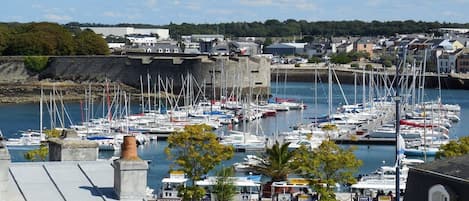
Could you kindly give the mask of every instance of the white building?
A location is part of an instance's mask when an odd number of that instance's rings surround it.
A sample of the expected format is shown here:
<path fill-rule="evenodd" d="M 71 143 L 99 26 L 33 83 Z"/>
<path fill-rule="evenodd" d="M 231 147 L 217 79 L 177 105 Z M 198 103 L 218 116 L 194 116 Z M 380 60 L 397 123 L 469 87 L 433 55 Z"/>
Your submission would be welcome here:
<path fill-rule="evenodd" d="M 103 35 L 105 37 L 111 35 L 124 37 L 127 35 L 149 35 L 156 34 L 159 36 L 158 40 L 166 40 L 170 38 L 169 31 L 169 29 L 155 28 L 147 28 L 149 29 L 144 28 L 122 27 L 80 27 L 82 30 L 87 29 L 89 29 L 95 32 L 95 33 Z"/>
<path fill-rule="evenodd" d="M 155 46 L 155 45 L 157 42 L 157 38 L 152 36 L 145 36 L 139 35 L 135 35 L 133 36 L 127 36 L 127 40 L 129 41 L 131 46 L 135 46 L 139 47 L 144 46 Z"/>
<path fill-rule="evenodd" d="M 456 72 L 456 60 L 457 58 L 463 51 L 461 48 L 453 53 L 442 53 L 437 59 L 437 67 L 441 73 L 452 73 Z"/>

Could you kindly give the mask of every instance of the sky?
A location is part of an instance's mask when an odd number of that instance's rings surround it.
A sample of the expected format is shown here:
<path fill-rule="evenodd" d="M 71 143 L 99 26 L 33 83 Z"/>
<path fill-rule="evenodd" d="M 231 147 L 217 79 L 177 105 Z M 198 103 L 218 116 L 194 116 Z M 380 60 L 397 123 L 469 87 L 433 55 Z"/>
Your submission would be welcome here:
<path fill-rule="evenodd" d="M 0 22 L 37 22 L 42 21 L 55 22 L 63 24 L 71 22 L 113 24 L 124 23 L 137 23 L 159 25 L 165 25 L 171 23 L 197 23 L 242 22 L 264 21 L 268 19 L 277 19 L 281 21 L 291 19 L 312 21 L 335 20 L 389 21 L 394 20 L 413 20 L 446 22 L 469 23 L 469 17 L 466 13 L 469 6 L 469 0 L 4 0 L 0 9 Z"/>

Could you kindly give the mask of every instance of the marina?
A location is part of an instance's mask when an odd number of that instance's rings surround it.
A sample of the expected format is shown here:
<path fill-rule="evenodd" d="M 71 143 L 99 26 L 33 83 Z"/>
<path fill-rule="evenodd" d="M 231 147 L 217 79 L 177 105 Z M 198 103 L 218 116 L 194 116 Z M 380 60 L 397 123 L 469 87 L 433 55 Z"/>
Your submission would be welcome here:
<path fill-rule="evenodd" d="M 292 110 L 281 112 L 277 112 L 275 116 L 266 116 L 260 119 L 230 125 L 221 125 L 218 129 L 214 130 L 219 136 L 228 135 L 231 129 L 238 133 L 248 132 L 253 133 L 261 133 L 270 141 L 277 135 L 274 133 L 290 132 L 295 131 L 299 133 L 303 132 L 307 133 L 311 132 L 319 134 L 321 130 L 298 131 L 297 125 L 311 123 L 315 121 L 315 117 L 323 115 L 328 113 L 328 101 L 326 97 L 314 99 L 314 91 L 311 83 L 287 83 L 277 89 L 281 92 L 284 87 L 288 89 L 285 94 L 277 94 L 280 96 L 287 96 L 302 102 L 308 106 L 303 110 Z M 394 163 L 395 139 L 391 138 L 367 138 L 365 133 L 354 131 L 355 136 L 361 137 L 352 139 L 343 134 L 342 138 L 330 138 L 345 147 L 352 146 L 357 146 L 355 153 L 358 158 L 363 160 L 364 166 L 360 168 L 360 174 L 365 174 L 371 172 L 384 164 L 391 165 Z M 167 176 L 170 161 L 168 161 L 163 153 L 166 143 L 164 140 L 164 134 L 159 134 L 157 138 L 160 141 L 151 141 L 140 146 L 138 150 L 140 156 L 145 160 L 160 161 L 157 163 L 151 163 L 148 176 L 148 183 L 149 187 L 155 190 L 160 189 L 161 183 L 161 179 Z M 4 105 L 0 106 L 0 110 L 14 111 L 26 118 L 21 125 L 15 124 L 12 119 L 4 117 L 3 122 L 9 122 L 10 126 L 1 128 L 6 137 L 16 137 L 12 134 L 19 130 L 26 130 L 29 128 L 37 128 L 39 118 L 37 114 L 38 108 L 38 104 L 24 104 L 22 105 Z M 461 107 L 461 121 L 467 118 L 465 112 L 469 105 L 465 100 L 465 94 L 459 93 L 455 93 L 451 90 L 442 90 L 443 97 L 450 97 L 445 99 L 447 104 L 458 103 Z M 452 139 L 465 135 L 464 130 L 467 125 L 455 123 L 449 130 Z M 257 154 L 251 150 L 246 150 L 248 152 L 236 153 L 234 158 L 228 161 L 224 162 L 223 166 L 229 166 L 235 163 L 243 161 L 244 157 L 249 154 Z M 71 117 L 79 118 L 81 113 L 80 104 L 76 103 L 67 103 L 66 106 Z M 22 154 L 27 150 L 11 148 L 13 162 L 25 161 Z M 119 152 L 108 152 L 100 152 L 100 158 L 110 158 Z M 345 94 L 353 94 L 354 86 L 347 85 L 342 86 Z M 343 97 L 338 95 L 333 95 L 333 101 L 336 107 L 340 107 L 339 103 Z M 426 90 L 427 97 L 431 98 L 438 94 L 438 90 Z M 131 105 L 130 111 L 140 111 L 140 105 Z M 322 88 L 327 88 L 327 84 L 318 84 L 318 91 Z M 337 85 L 333 85 L 333 91 L 341 91 Z M 44 125 L 49 125 L 48 118 L 44 118 Z M 430 160 L 433 158 L 429 155 L 426 160 Z M 272 91 L 275 91 L 275 83 L 273 87 Z M 317 106 L 313 105 L 317 100 Z M 421 156 L 415 156 L 414 157 L 421 158 Z M 243 172 L 237 174 L 243 175 Z"/>

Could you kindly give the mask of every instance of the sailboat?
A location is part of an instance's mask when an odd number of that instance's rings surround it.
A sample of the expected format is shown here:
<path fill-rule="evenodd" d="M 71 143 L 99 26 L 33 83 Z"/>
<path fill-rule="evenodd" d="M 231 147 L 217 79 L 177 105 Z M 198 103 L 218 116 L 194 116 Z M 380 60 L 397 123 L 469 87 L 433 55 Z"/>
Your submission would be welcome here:
<path fill-rule="evenodd" d="M 6 144 L 6 145 L 10 147 L 15 146 L 38 146 L 42 143 L 41 142 L 45 140 L 45 135 L 43 132 L 43 90 L 41 87 L 41 94 L 39 106 L 40 106 L 40 126 L 39 124 L 40 129 L 39 131 L 31 130 L 24 131 L 20 131 L 20 133 L 21 137 L 17 138 L 11 138 L 7 139 Z"/>

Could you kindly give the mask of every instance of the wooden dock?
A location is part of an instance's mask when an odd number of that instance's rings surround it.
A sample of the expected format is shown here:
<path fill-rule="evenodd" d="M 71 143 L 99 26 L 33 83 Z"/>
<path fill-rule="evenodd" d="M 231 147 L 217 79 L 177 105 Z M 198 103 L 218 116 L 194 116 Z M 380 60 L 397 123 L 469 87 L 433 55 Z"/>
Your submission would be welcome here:
<path fill-rule="evenodd" d="M 396 142 L 394 138 L 373 138 L 362 137 L 355 139 L 346 138 L 342 138 L 330 139 L 333 141 L 337 144 L 343 144 L 362 145 L 394 145 L 397 143 Z"/>

